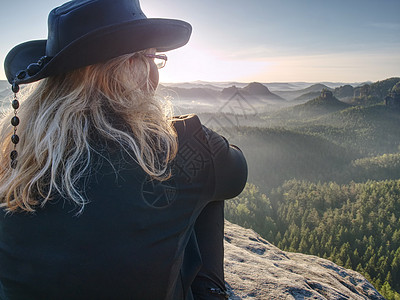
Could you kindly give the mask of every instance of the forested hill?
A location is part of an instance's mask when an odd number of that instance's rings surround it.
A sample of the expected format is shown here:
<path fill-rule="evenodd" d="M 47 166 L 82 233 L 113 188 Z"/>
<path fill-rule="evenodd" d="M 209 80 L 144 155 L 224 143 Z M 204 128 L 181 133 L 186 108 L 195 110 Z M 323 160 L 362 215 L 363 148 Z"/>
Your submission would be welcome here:
<path fill-rule="evenodd" d="M 327 89 L 323 89 L 316 98 L 308 101 L 306 103 L 297 105 L 284 109 L 272 114 L 273 118 L 278 118 L 283 120 L 294 119 L 299 119 L 303 121 L 308 118 L 312 118 L 319 117 L 322 115 L 331 113 L 342 110 L 349 107 L 350 105 L 340 101 L 335 97 L 334 97 L 332 92 Z M 310 94 L 306 94 L 304 96 L 306 97 Z"/>
<path fill-rule="evenodd" d="M 351 100 L 352 104 L 361 105 L 373 105 L 382 102 L 387 95 L 393 90 L 393 91 L 399 88 L 400 77 L 394 77 L 385 80 L 374 82 L 376 83 L 362 85 L 354 89 L 354 97 L 352 101 Z"/>
<path fill-rule="evenodd" d="M 249 184 L 240 196 L 226 203 L 226 216 L 228 220 L 256 231 L 283 250 L 305 253 L 327 258 L 340 265 L 358 271 L 369 279 L 387 299 L 400 299 L 400 85 L 400 78 L 391 78 L 355 89 L 363 92 L 345 103 L 334 96 L 337 91 L 325 90 L 317 97 L 303 104 L 280 110 L 256 115 L 257 125 L 252 124 L 244 118 L 237 120 L 250 126 L 237 126 L 232 129 L 224 128 L 223 132 L 229 134 L 229 139 L 244 151 L 249 165 Z M 219 120 L 234 117 L 220 114 Z"/>
<path fill-rule="evenodd" d="M 270 99 L 284 101 L 285 99 L 273 93 L 264 85 L 260 83 L 254 82 L 253 82 L 238 91 L 241 91 L 246 97 L 246 95 L 251 96 L 258 96 Z M 223 90 L 222 93 L 224 92 Z"/>
<path fill-rule="evenodd" d="M 225 214 L 227 219 L 234 223 L 240 224 L 245 227 L 250 227 L 283 250 L 314 255 L 328 259 L 340 265 L 357 271 L 364 275 L 387 299 L 398 299 L 400 286 L 400 180 L 380 181 L 369 181 L 365 183 L 352 183 L 341 185 L 334 183 L 313 183 L 305 181 L 291 180 L 269 194 L 269 197 L 253 185 L 248 185 L 243 193 L 233 200 L 226 202 Z"/>
<path fill-rule="evenodd" d="M 321 256 L 341 265 L 358 271 L 368 278 L 387 299 L 400 299 L 400 84 L 399 77 L 356 86 L 346 85 L 328 88 L 321 85 L 274 85 L 290 88 L 282 92 L 270 89 L 261 83 L 243 84 L 195 85 L 173 86 L 166 89 L 187 98 L 177 103 L 179 107 L 193 112 L 202 111 L 199 115 L 203 123 L 224 135 L 230 142 L 239 146 L 245 154 L 249 168 L 249 183 L 242 195 L 226 203 L 226 217 L 237 224 L 254 229 L 282 249 Z M 10 89 L 6 87 L 3 94 L 10 94 Z M 300 102 L 293 98 L 304 96 Z"/>

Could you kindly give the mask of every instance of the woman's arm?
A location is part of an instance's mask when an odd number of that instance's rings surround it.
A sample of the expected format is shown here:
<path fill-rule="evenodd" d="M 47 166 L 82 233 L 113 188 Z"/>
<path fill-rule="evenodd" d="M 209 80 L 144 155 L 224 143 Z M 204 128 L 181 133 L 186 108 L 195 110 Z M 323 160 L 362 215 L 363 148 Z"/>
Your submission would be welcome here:
<path fill-rule="evenodd" d="M 202 127 L 206 135 L 214 166 L 215 176 L 215 191 L 214 200 L 223 200 L 232 198 L 240 194 L 244 188 L 247 180 L 248 173 L 246 160 L 241 150 L 236 146 L 230 145 L 226 139 L 222 136 L 204 126 Z"/>

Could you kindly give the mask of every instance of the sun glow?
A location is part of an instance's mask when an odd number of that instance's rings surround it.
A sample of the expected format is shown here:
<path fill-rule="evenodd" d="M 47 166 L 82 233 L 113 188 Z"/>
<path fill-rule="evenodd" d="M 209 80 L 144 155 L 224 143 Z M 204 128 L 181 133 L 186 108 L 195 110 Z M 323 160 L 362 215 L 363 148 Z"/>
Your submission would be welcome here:
<path fill-rule="evenodd" d="M 184 82 L 200 80 L 209 81 L 245 81 L 250 77 L 267 71 L 271 63 L 264 61 L 248 61 L 239 59 L 233 59 L 229 57 L 200 48 L 188 45 L 182 48 L 167 53 L 168 61 L 166 68 L 162 69 L 160 73 L 160 82 Z"/>
<path fill-rule="evenodd" d="M 400 65 L 400 54 L 385 50 L 378 51 L 374 53 L 354 52 L 334 53 L 307 55 L 266 56 L 242 55 L 236 56 L 231 53 L 213 52 L 205 48 L 189 45 L 168 53 L 168 64 L 160 73 L 160 82 L 186 82 L 199 80 L 206 81 L 234 81 L 249 82 L 253 81 L 266 82 L 289 82 L 298 81 L 319 82 L 323 81 L 354 82 L 354 74 L 358 74 L 357 81 L 379 80 L 398 75 L 398 70 L 396 66 Z M 251 48 L 248 53 L 252 53 Z"/>

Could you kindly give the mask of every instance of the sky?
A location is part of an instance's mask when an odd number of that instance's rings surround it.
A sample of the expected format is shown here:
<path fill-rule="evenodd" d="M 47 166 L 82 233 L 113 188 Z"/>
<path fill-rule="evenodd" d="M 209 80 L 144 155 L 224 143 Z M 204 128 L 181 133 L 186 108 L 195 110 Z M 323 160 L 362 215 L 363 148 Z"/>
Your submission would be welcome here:
<path fill-rule="evenodd" d="M 192 37 L 187 45 L 179 49 L 168 52 L 168 62 L 165 68 L 160 71 L 160 82 L 218 81 L 223 82 L 231 81 L 246 82 L 294 82 L 298 81 L 313 82 L 346 82 L 350 83 L 381 80 L 400 75 L 400 0 L 200 0 L 141 0 L 142 9 L 149 18 L 156 17 L 180 19 L 189 22 L 193 27 Z M 0 60 L 4 61 L 5 56 L 12 47 L 24 41 L 47 38 L 47 16 L 51 9 L 64 3 L 62 0 L 15 0 L 0 2 Z M 5 80 L 4 71 L 1 67 L 0 80 Z"/>

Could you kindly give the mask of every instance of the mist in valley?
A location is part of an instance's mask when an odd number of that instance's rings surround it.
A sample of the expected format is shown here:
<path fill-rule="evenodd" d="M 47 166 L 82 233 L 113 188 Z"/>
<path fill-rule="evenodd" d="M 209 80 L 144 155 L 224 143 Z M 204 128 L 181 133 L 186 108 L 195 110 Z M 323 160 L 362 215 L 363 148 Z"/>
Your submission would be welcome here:
<path fill-rule="evenodd" d="M 329 85 L 325 83 L 309 84 L 281 84 L 269 89 L 267 84 L 253 83 L 245 85 L 235 84 L 218 88 L 205 85 L 201 91 L 203 98 L 194 94 L 195 87 L 187 87 L 184 91 L 174 86 L 175 92 L 181 96 L 174 99 L 179 112 L 197 113 L 204 124 L 223 135 L 232 143 L 240 147 L 246 156 L 249 169 L 248 183 L 242 194 L 234 199 L 226 202 L 225 215 L 227 219 L 242 226 L 253 229 L 281 249 L 315 255 L 329 259 L 340 265 L 361 272 L 388 299 L 398 299 L 400 290 L 400 86 L 400 78 L 390 78 L 382 81 L 356 84 Z"/>
<path fill-rule="evenodd" d="M 249 170 L 248 184 L 242 194 L 226 203 L 225 213 L 227 219 L 242 226 L 253 229 L 283 250 L 315 255 L 329 259 L 340 265 L 356 270 L 365 276 L 388 299 L 398 299 L 400 289 L 400 78 L 389 78 L 378 82 L 358 83 L 240 83 L 236 82 L 228 83 L 199 82 L 175 84 L 162 84 L 157 92 L 158 97 L 172 101 L 176 115 L 194 113 L 199 116 L 203 124 L 226 137 L 230 143 L 237 145 L 245 153 Z M 0 95 L 3 108 L 8 108 L 12 95 L 7 82 L 0 82 Z"/>

